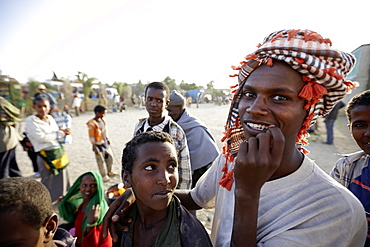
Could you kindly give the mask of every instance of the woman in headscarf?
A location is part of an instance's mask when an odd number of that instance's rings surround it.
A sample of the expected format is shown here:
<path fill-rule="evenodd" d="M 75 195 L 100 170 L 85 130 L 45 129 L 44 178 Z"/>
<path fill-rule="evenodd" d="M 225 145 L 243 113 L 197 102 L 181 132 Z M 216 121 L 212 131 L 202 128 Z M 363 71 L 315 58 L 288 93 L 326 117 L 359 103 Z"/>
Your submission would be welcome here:
<path fill-rule="evenodd" d="M 104 196 L 104 190 L 102 177 L 99 173 L 92 171 L 83 174 L 77 179 L 71 188 L 58 206 L 61 217 L 65 220 L 70 223 L 74 222 L 75 234 L 77 238 L 77 245 L 84 247 L 98 246 L 107 247 L 112 247 L 112 242 L 111 237 L 103 238 L 101 234 L 103 218 L 108 208 L 108 206 Z"/>

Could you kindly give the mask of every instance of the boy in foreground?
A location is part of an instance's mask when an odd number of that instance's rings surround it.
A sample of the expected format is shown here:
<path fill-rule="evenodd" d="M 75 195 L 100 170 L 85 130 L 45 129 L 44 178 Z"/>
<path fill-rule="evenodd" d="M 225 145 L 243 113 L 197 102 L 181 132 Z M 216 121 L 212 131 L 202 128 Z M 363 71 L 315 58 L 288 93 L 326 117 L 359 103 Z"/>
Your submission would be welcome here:
<path fill-rule="evenodd" d="M 336 182 L 305 155 L 307 152 L 302 145 L 307 145 L 307 131 L 318 116 L 326 115 L 344 95 L 354 87 L 353 83 L 343 80 L 354 65 L 354 57 L 350 54 L 331 49 L 331 41 L 310 30 L 296 30 L 292 29 L 273 32 L 265 38 L 256 51 L 246 56 L 239 67 L 233 67 L 240 71 L 225 130 L 223 153 L 214 162 L 210 169 L 203 175 L 191 191 L 176 191 L 176 194 L 187 209 L 215 208 L 211 239 L 215 246 L 363 246 L 366 235 L 366 217 L 361 203 L 346 189 Z M 111 209 L 106 215 L 105 220 L 108 224 L 117 206 L 111 204 Z M 113 220 L 118 221 L 119 215 L 114 215 Z"/>
<path fill-rule="evenodd" d="M 5 247 L 75 247 L 75 238 L 66 231 L 58 227 L 58 216 L 53 212 L 51 198 L 48 190 L 43 184 L 31 178 L 19 177 L 0 179 L 0 216 L 1 220 L 0 229 L 0 246 Z"/>
<path fill-rule="evenodd" d="M 353 138 L 361 149 L 361 151 L 346 155 L 337 161 L 336 165 L 330 173 L 333 178 L 351 191 L 361 202 L 365 208 L 368 224 L 370 224 L 370 218 L 369 214 L 370 210 L 370 179 L 369 175 L 370 163 L 370 90 L 367 90 L 353 97 L 348 104 L 346 110 L 346 114 L 349 125 L 349 129 Z M 370 246 L 370 232 L 368 228 L 368 233 L 365 246 Z"/>
<path fill-rule="evenodd" d="M 177 153 L 173 140 L 170 135 L 165 132 L 153 131 L 144 132 L 134 137 L 131 141 L 127 143 L 122 155 L 122 177 L 126 189 L 131 188 L 136 198 L 135 202 L 127 213 L 132 219 L 130 226 L 130 231 L 124 233 L 115 246 L 159 246 L 186 247 L 201 246 L 203 247 L 212 246 L 209 237 L 202 224 L 181 205 L 179 200 L 174 194 L 178 181 L 178 166 Z"/>

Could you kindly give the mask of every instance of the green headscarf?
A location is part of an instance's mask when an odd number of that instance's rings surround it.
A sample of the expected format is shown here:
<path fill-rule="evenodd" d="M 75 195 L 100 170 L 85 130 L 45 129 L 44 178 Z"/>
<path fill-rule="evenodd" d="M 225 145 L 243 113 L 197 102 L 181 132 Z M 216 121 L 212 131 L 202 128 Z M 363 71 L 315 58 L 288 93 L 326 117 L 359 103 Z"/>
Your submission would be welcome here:
<path fill-rule="evenodd" d="M 103 217 L 108 209 L 108 205 L 105 199 L 103 181 L 102 177 L 99 173 L 94 171 L 90 171 L 85 173 L 78 177 L 66 195 L 58 206 L 59 212 L 61 217 L 68 222 L 74 222 L 78 208 L 83 202 L 83 199 L 80 190 L 80 186 L 82 179 L 83 175 L 89 174 L 93 175 L 97 185 L 97 191 L 95 195 L 91 199 L 88 205 L 87 204 L 86 212 L 90 211 L 93 205 L 100 204 L 100 214 L 96 222 L 98 226 L 101 225 L 103 221 Z M 85 214 L 82 225 L 82 232 L 84 232 L 86 228 L 87 222 L 87 215 Z"/>

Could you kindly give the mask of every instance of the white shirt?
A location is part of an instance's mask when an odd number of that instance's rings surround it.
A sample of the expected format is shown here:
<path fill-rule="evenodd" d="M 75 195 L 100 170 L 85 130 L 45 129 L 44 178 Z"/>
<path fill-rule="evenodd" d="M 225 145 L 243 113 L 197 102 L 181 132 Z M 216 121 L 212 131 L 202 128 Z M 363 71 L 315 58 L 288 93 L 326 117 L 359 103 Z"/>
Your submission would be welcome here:
<path fill-rule="evenodd" d="M 43 121 L 35 115 L 32 115 L 28 117 L 27 116 L 25 130 L 29 139 L 34 147 L 35 152 L 39 152 L 39 151 L 53 147 L 60 146 L 58 141 L 65 136 L 64 132 L 59 130 L 59 128 L 56 122 L 52 116 L 48 115 L 47 116 L 50 124 Z"/>
<path fill-rule="evenodd" d="M 260 202 L 258 214 L 257 237 L 257 246 L 336 246 L 363 246 L 366 237 L 367 227 L 365 212 L 360 202 L 344 187 L 335 181 L 306 156 L 299 170 L 287 176 L 265 183 L 261 190 Z M 234 183 L 230 192 L 218 184 L 222 174 L 221 170 L 224 165 L 225 159 L 221 154 L 214 162 L 210 169 L 201 177 L 196 186 L 190 193 L 195 203 L 204 208 L 215 208 L 211 238 L 214 246 L 230 246 L 234 212 Z M 233 164 L 228 164 L 230 168 Z"/>

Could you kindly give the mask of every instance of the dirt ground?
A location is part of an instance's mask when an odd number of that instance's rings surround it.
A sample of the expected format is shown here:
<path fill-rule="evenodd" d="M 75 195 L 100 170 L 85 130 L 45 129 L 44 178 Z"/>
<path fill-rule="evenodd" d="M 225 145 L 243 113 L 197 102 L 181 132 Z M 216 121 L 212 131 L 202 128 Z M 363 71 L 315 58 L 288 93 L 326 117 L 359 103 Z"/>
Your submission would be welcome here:
<path fill-rule="evenodd" d="M 318 131 L 310 137 L 310 143 L 307 149 L 311 152 L 308 156 L 316 161 L 316 162 L 324 171 L 329 172 L 341 154 L 353 152 L 359 149 L 351 137 L 346 126 L 346 118 L 342 115 L 338 119 L 335 125 L 334 136 L 334 145 L 321 144 L 325 139 L 325 126 L 321 119 L 319 119 Z M 71 162 L 69 168 L 71 183 L 81 174 L 87 171 L 98 171 L 91 145 L 88 138 L 86 122 L 94 116 L 94 112 L 87 112 L 77 117 L 73 117 L 72 129 L 73 143 L 65 146 L 68 155 Z M 125 143 L 132 138 L 134 126 L 139 118 L 147 117 L 147 113 L 145 109 L 130 108 L 124 112 L 113 112 L 110 108 L 106 116 L 106 120 L 108 125 L 109 137 L 115 158 L 114 168 L 114 172 L 120 173 L 120 165 L 121 153 Z M 195 105 L 187 109 L 194 115 L 203 120 L 217 140 L 217 144 L 221 149 L 221 142 L 223 127 L 226 121 L 229 108 L 229 105 L 200 104 L 198 109 Z M 20 145 L 18 145 L 16 154 L 18 163 L 22 172 L 23 176 L 31 176 L 33 173 L 31 161 Z M 210 232 L 213 215 L 213 210 L 207 210 L 203 209 L 197 212 L 197 216 Z M 111 182 L 105 183 L 105 189 L 112 185 L 121 182 L 121 178 L 117 176 Z M 24 130 L 24 121 L 20 126 L 20 130 Z"/>

